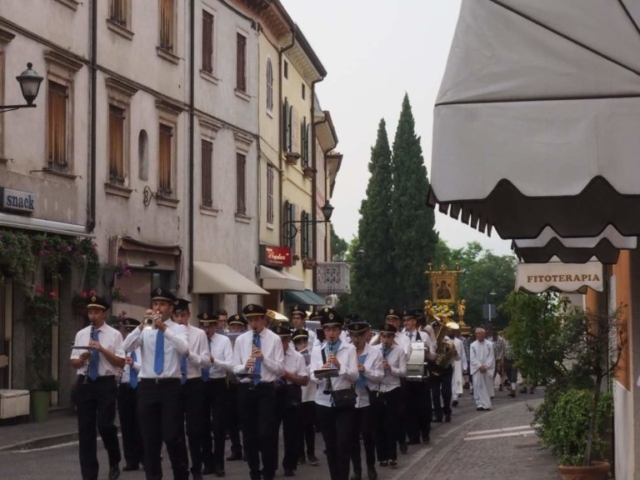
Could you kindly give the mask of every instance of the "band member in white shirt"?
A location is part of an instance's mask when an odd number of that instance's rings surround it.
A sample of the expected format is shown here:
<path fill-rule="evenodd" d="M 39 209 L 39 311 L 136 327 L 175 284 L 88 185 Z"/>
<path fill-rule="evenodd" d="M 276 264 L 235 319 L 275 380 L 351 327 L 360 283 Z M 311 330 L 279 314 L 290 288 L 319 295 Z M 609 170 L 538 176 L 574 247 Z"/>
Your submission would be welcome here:
<path fill-rule="evenodd" d="M 406 407 L 404 419 L 404 423 L 409 445 L 419 444 L 421 439 L 425 444 L 430 442 L 430 431 L 432 415 L 432 405 L 431 390 L 426 370 L 424 381 L 406 381 L 404 386 L 406 390 Z M 418 319 L 422 317 L 422 312 L 418 309 L 403 312 L 404 334 L 411 342 L 421 342 L 424 344 L 425 360 L 435 360 L 435 352 L 436 348 L 428 334 L 418 330 Z"/>
<path fill-rule="evenodd" d="M 125 365 L 122 372 L 118 393 L 118 411 L 122 436 L 122 446 L 126 464 L 122 471 L 137 471 L 143 459 L 142 439 L 137 411 L 137 389 L 139 381 L 139 373 L 141 366 L 141 354 L 140 349 L 135 349 L 125 359 Z M 130 332 L 140 325 L 140 320 L 128 317 L 123 319 L 121 325 L 123 338 L 126 339 Z"/>
<path fill-rule="evenodd" d="M 189 348 L 189 354 L 181 357 L 181 404 L 185 418 L 187 440 L 191 461 L 191 475 L 193 480 L 201 480 L 203 463 L 202 443 L 203 433 L 203 425 L 201 413 L 204 409 L 204 385 L 202 377 L 202 369 L 211 366 L 208 340 L 207 336 L 200 328 L 190 325 L 190 302 L 184 299 L 178 299 L 175 303 L 174 316 L 178 323 L 186 328 Z"/>
<path fill-rule="evenodd" d="M 359 374 L 355 386 L 357 397 L 355 412 L 351 457 L 354 473 L 350 480 L 362 480 L 360 437 L 362 437 L 365 451 L 368 480 L 377 480 L 377 473 L 375 467 L 375 436 L 373 410 L 370 402 L 369 393 L 381 381 L 383 374 L 381 353 L 378 349 L 371 346 L 366 342 L 366 332 L 370 329 L 370 325 L 362 319 L 348 324 L 347 328 L 358 357 L 358 368 Z"/>
<path fill-rule="evenodd" d="M 184 431 L 184 420 L 180 397 L 181 379 L 180 362 L 182 356 L 189 354 L 186 328 L 172 321 L 172 316 L 176 298 L 169 290 L 158 288 L 151 293 L 152 308 L 146 314 L 152 321 L 153 328 L 142 324 L 128 335 L 124 343 L 125 351 L 129 353 L 139 348 L 142 354 L 138 391 L 138 412 L 142 434 L 145 459 L 144 464 L 146 480 L 160 480 L 162 476 L 161 455 L 162 442 L 166 445 L 172 468 L 174 480 L 185 480 L 189 478 L 187 452 Z"/>
<path fill-rule="evenodd" d="M 300 410 L 302 397 L 301 387 L 306 386 L 309 382 L 309 376 L 304 357 L 290 345 L 292 334 L 291 328 L 279 325 L 272 330 L 281 338 L 284 354 L 284 373 L 279 378 L 277 384 L 277 416 L 278 424 L 275 431 L 275 441 L 277 446 L 280 421 L 283 426 L 284 452 L 283 462 L 284 476 L 289 477 L 293 476 L 296 469 L 301 446 L 300 442 L 301 424 Z"/>
<path fill-rule="evenodd" d="M 315 454 L 315 396 L 317 388 L 316 383 L 310 381 L 306 386 L 302 386 L 301 421 L 301 433 L 299 439 L 300 443 L 299 460 L 298 464 L 303 464 L 307 463 L 313 466 L 319 466 L 319 461 Z M 292 339 L 296 349 L 304 357 L 307 373 L 310 375 L 311 348 L 309 344 L 309 334 L 307 330 L 299 329 L 293 332 Z"/>
<path fill-rule="evenodd" d="M 276 419 L 276 381 L 284 371 L 284 354 L 280 338 L 267 328 L 266 309 L 259 305 L 249 304 L 242 310 L 249 323 L 249 331 L 236 338 L 233 354 L 234 373 L 240 377 L 248 374 L 250 378 L 241 378 L 239 390 L 239 407 L 245 452 L 250 472 L 250 480 L 273 480 L 277 466 L 276 447 L 273 441 Z M 262 470 L 260 463 L 262 457 Z"/>
<path fill-rule="evenodd" d="M 352 446 L 353 419 L 355 407 L 356 397 L 352 384 L 358 379 L 358 367 L 355 347 L 349 343 L 345 343 L 340 340 L 343 322 L 337 312 L 331 308 L 325 307 L 322 311 L 321 323 L 326 340 L 321 347 L 313 350 L 311 360 L 311 380 L 318 384 L 318 388 L 316 392 L 316 407 L 317 419 L 324 439 L 331 480 L 345 480 L 349 479 L 350 461 L 350 454 Z M 330 378 L 319 378 L 314 374 L 320 370 L 333 370 L 337 370 L 337 376 Z"/>
<path fill-rule="evenodd" d="M 397 455 L 396 446 L 402 431 L 398 413 L 401 407 L 402 397 L 400 386 L 400 381 L 406 374 L 407 359 L 404 350 L 395 341 L 397 330 L 396 326 L 386 323 L 380 331 L 380 343 L 376 348 L 380 350 L 382 357 L 383 377 L 378 386 L 371 391 L 371 395 L 375 396 L 376 440 L 378 457 L 381 467 L 388 466 L 397 468 Z"/>
<path fill-rule="evenodd" d="M 226 418 L 228 414 L 228 393 L 227 376 L 233 369 L 232 356 L 232 347 L 231 342 L 227 336 L 216 332 L 217 328 L 217 317 L 209 313 L 205 312 L 198 315 L 201 327 L 207 336 L 210 356 L 211 366 L 202 370 L 202 377 L 204 382 L 205 402 L 205 415 L 203 425 L 203 456 L 204 466 L 203 475 L 214 474 L 219 477 L 225 476 L 225 436 Z"/>
<path fill-rule="evenodd" d="M 76 401 L 79 435 L 79 452 L 81 472 L 83 480 L 97 480 L 99 471 L 96 428 L 102 439 L 109 458 L 109 480 L 116 480 L 120 475 L 119 465 L 121 456 L 116 427 L 114 423 L 117 397 L 116 378 L 125 364 L 122 334 L 105 323 L 110 304 L 100 297 L 92 295 L 87 302 L 87 313 L 92 324 L 84 328 L 76 334 L 74 345 L 80 347 L 91 347 L 87 350 L 73 349 L 71 355 L 71 366 L 77 370 L 78 376 L 76 387 Z"/>
<path fill-rule="evenodd" d="M 291 310 L 290 315 L 292 329 L 295 330 L 306 329 L 305 321 L 307 316 L 306 306 L 294 305 Z M 316 343 L 317 337 L 316 332 L 308 329 L 308 336 L 309 348 L 312 349 Z"/>
<path fill-rule="evenodd" d="M 239 382 L 235 374 L 230 373 L 228 377 L 228 383 L 227 408 L 225 409 L 226 427 L 231 445 L 230 446 L 230 455 L 225 459 L 228 461 L 238 461 L 243 460 L 242 443 L 240 437 L 240 426 L 238 400 L 238 396 Z M 245 318 L 239 314 L 229 316 L 227 323 L 230 334 L 239 334 L 244 333 L 247 329 L 248 324 Z"/>

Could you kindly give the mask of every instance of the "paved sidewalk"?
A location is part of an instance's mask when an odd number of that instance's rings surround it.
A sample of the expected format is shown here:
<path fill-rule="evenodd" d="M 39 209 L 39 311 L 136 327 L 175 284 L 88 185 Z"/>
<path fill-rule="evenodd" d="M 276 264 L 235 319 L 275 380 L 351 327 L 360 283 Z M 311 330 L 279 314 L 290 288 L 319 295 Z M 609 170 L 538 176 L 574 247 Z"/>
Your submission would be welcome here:
<path fill-rule="evenodd" d="M 34 442 L 39 447 L 49 446 L 76 440 L 78 428 L 76 416 L 70 411 L 67 413 L 59 413 L 54 417 L 49 419 L 45 422 L 39 423 L 34 422 L 0 427 L 0 451 L 5 450 L 12 450 L 19 446 L 26 449 L 34 446 Z"/>

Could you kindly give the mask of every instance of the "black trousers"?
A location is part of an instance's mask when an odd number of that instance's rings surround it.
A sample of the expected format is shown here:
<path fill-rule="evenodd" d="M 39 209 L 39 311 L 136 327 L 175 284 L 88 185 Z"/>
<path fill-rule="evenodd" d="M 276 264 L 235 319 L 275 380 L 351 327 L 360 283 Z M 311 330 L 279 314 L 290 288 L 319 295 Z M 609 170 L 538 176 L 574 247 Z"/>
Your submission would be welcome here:
<path fill-rule="evenodd" d="M 275 431 L 276 458 L 279 458 L 278 451 L 280 423 L 282 424 L 284 451 L 282 466 L 285 471 L 295 471 L 297 468 L 297 462 L 303 450 L 302 445 L 300 441 L 302 429 L 301 422 L 301 408 L 300 404 L 293 406 L 287 404 L 287 389 L 297 390 L 299 393 L 301 387 L 296 385 L 288 385 L 286 386 L 279 386 L 276 390 L 277 420 L 277 425 Z"/>
<path fill-rule="evenodd" d="M 361 453 L 360 438 L 362 437 L 365 453 L 367 467 L 371 467 L 375 465 L 375 433 L 373 421 L 373 407 L 369 406 L 361 408 L 356 408 L 354 412 L 351 458 L 354 472 L 358 473 L 362 473 L 361 458 Z"/>
<path fill-rule="evenodd" d="M 306 456 L 309 457 L 315 456 L 315 437 L 316 431 L 315 427 L 316 421 L 316 404 L 312 401 L 301 403 L 301 427 L 300 449 L 299 454 L 302 459 L 306 450 Z"/>
<path fill-rule="evenodd" d="M 276 424 L 276 389 L 274 383 L 261 383 L 255 386 L 246 384 L 240 385 L 238 394 L 241 426 L 243 437 L 245 452 L 250 471 L 250 479 L 257 480 L 261 479 L 270 480 L 274 478 L 277 467 L 277 449 L 273 441 Z M 262 460 L 262 472 L 260 468 Z"/>
<path fill-rule="evenodd" d="M 240 424 L 238 400 L 238 393 L 240 386 L 236 383 L 230 383 L 228 387 L 227 397 L 226 420 L 225 419 L 226 431 L 228 432 L 231 445 L 231 453 L 235 456 L 242 457 L 242 444 L 240 436 Z"/>
<path fill-rule="evenodd" d="M 397 460 L 397 444 L 402 431 L 398 412 L 401 407 L 402 397 L 401 389 L 398 387 L 390 391 L 380 394 L 378 400 L 374 404 L 375 430 L 377 456 L 379 461 Z"/>
<path fill-rule="evenodd" d="M 442 417 L 442 414 L 447 415 L 451 415 L 452 385 L 452 379 L 454 371 L 452 365 L 440 375 L 431 375 L 430 379 L 433 404 L 434 417 Z"/>
<path fill-rule="evenodd" d="M 338 409 L 333 407 L 328 407 L 320 405 L 316 405 L 317 420 L 321 430 L 325 445 L 331 480 L 349 480 L 350 458 L 352 447 L 352 439 L 354 412 L 355 408 Z"/>
<path fill-rule="evenodd" d="M 191 459 L 191 467 L 190 472 L 199 474 L 202 470 L 203 458 L 202 449 L 204 398 L 204 384 L 202 378 L 187 379 L 181 387 L 181 404 L 186 424 L 186 434 L 188 442 L 188 447 Z"/>
<path fill-rule="evenodd" d="M 202 434 L 202 445 L 203 461 L 206 468 L 225 470 L 225 419 L 228 414 L 228 390 L 226 377 L 217 379 L 212 379 L 204 383 L 204 412 Z"/>
<path fill-rule="evenodd" d="M 138 388 L 138 411 L 142 435 L 145 459 L 144 463 L 146 480 L 158 480 L 162 479 L 161 454 L 162 443 L 165 443 L 173 471 L 174 480 L 187 480 L 189 476 L 188 467 L 188 457 L 185 440 L 184 427 L 184 417 L 181 405 L 181 390 L 180 379 L 160 379 L 157 384 L 154 379 L 141 379 Z"/>
<path fill-rule="evenodd" d="M 115 418 L 117 390 L 115 376 L 99 377 L 94 381 L 88 379 L 86 384 L 84 383 L 85 377 L 79 375 L 76 387 L 76 400 L 79 437 L 79 453 L 81 472 L 83 479 L 97 479 L 99 471 L 99 465 L 97 457 L 97 431 L 100 435 L 107 451 L 110 465 L 116 465 L 120 463 L 121 457 L 117 432 L 117 428 L 114 423 Z"/>
<path fill-rule="evenodd" d="M 405 430 L 410 442 L 415 443 L 420 443 L 420 436 L 424 440 L 429 437 L 433 412 L 432 403 L 431 392 L 429 380 L 419 382 L 417 381 L 407 381 L 406 386 L 406 407 L 407 413 L 404 419 Z"/>
<path fill-rule="evenodd" d="M 120 421 L 120 426 L 122 434 L 122 444 L 124 457 L 127 465 L 138 467 L 143 458 L 143 450 L 141 432 L 138 418 L 137 403 L 137 390 L 131 387 L 129 383 L 121 383 L 119 387 L 117 404 Z"/>

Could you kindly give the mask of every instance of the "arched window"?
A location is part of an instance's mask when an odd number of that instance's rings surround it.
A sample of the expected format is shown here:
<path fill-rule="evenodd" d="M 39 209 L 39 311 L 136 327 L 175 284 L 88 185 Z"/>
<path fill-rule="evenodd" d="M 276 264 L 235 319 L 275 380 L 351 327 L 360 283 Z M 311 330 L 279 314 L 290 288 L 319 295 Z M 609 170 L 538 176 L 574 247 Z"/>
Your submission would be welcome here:
<path fill-rule="evenodd" d="M 266 106 L 267 110 L 271 112 L 273 109 L 273 80 L 274 82 L 273 69 L 271 59 L 267 59 L 266 72 L 266 89 L 267 87 L 266 96 Z"/>

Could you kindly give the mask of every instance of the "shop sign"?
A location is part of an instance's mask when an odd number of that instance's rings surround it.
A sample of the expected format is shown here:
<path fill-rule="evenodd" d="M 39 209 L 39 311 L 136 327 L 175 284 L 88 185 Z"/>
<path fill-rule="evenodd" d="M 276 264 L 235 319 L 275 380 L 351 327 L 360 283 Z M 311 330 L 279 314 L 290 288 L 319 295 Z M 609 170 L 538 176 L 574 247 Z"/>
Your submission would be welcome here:
<path fill-rule="evenodd" d="M 0 187 L 0 208 L 3 210 L 19 213 L 30 214 L 35 211 L 35 196 L 30 192 L 16 190 Z"/>
<path fill-rule="evenodd" d="M 262 245 L 262 254 L 261 263 L 266 266 L 277 267 L 288 267 L 292 266 L 291 251 L 290 247 L 277 247 Z"/>

